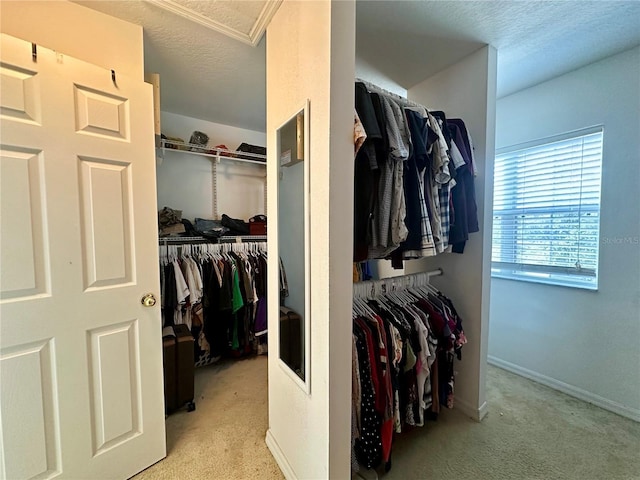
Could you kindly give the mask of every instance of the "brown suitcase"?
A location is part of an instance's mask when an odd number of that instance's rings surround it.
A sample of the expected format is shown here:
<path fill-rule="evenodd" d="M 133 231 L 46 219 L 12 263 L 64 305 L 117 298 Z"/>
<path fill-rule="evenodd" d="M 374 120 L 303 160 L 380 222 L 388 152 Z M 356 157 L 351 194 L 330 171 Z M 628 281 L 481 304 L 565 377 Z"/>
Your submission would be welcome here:
<path fill-rule="evenodd" d="M 188 412 L 196 409 L 194 398 L 194 338 L 186 325 L 174 325 L 173 330 L 173 335 L 169 334 L 163 337 L 164 347 L 164 357 L 163 362 L 165 370 L 165 409 L 167 414 L 179 409 L 186 404 Z"/>
<path fill-rule="evenodd" d="M 173 326 L 176 334 L 176 395 L 178 409 L 187 403 L 188 412 L 195 410 L 194 395 L 194 372 L 195 368 L 194 351 L 194 339 L 187 325 L 182 324 Z"/>
<path fill-rule="evenodd" d="M 165 413 L 173 412 L 177 408 L 176 401 L 176 343 L 175 334 L 172 327 L 163 328 L 163 361 L 164 383 Z"/>

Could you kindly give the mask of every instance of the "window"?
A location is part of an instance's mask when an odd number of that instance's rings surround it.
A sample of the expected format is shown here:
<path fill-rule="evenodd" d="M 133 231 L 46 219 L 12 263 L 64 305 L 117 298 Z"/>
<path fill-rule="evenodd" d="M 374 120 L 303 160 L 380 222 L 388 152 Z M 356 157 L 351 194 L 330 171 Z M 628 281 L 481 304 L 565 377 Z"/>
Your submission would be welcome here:
<path fill-rule="evenodd" d="M 495 164 L 493 223 L 492 276 L 592 289 L 597 289 L 601 173 L 603 130 L 599 127 L 524 145 L 503 149 L 497 152 Z"/>

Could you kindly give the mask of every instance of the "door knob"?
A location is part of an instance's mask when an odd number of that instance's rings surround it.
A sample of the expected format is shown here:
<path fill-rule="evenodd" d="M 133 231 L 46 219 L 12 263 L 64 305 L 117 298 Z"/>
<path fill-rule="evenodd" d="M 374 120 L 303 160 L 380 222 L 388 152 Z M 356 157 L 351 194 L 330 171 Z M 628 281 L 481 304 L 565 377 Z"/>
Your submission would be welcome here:
<path fill-rule="evenodd" d="M 156 299 L 153 293 L 147 293 L 142 297 L 141 302 L 145 307 L 153 307 L 156 303 Z"/>

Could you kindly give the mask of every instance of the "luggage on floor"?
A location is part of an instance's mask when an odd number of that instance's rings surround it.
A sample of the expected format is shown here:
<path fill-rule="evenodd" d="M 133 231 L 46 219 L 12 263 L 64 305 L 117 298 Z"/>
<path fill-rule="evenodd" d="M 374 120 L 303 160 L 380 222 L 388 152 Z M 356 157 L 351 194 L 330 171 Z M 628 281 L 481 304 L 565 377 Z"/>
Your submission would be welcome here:
<path fill-rule="evenodd" d="M 165 412 L 166 413 L 176 410 L 176 339 L 173 327 L 168 327 L 163 330 L 163 362 L 164 384 Z"/>
<path fill-rule="evenodd" d="M 168 414 L 186 405 L 189 412 L 195 410 L 194 393 L 194 338 L 186 325 L 176 325 L 172 327 L 168 327 L 163 330 L 163 362 L 164 372 L 165 412 Z"/>

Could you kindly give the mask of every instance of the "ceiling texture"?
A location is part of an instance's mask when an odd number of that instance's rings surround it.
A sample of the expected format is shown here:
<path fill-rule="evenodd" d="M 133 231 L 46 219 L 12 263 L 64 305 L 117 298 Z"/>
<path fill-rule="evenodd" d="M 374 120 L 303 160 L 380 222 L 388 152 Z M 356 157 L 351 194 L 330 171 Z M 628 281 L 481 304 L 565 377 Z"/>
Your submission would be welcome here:
<path fill-rule="evenodd" d="M 281 2 L 265 1 L 129 0 L 84 1 L 77 3 L 143 27 L 144 39 L 145 73 L 160 73 L 161 110 L 257 131 L 264 131 L 266 127 L 266 74 L 264 29 Z"/>
<path fill-rule="evenodd" d="M 373 67 L 406 90 L 430 76 L 450 66 L 487 43 L 498 49 L 497 94 L 502 97 L 640 44 L 640 1 L 613 1 L 607 0 L 519 1 L 357 1 L 357 24 L 356 37 L 358 58 Z"/>
<path fill-rule="evenodd" d="M 466 1 L 459 0 L 391 1 L 358 0 L 356 4 L 356 55 L 359 63 L 372 76 L 406 90 L 434 74 L 448 67 L 487 44 L 493 45 L 498 51 L 498 97 L 505 96 L 640 44 L 640 1 L 589 0 L 554 0 Z M 265 28 L 282 1 L 216 0 L 163 0 L 91 1 L 84 0 L 77 3 L 142 26 L 144 30 L 145 71 L 160 73 L 162 110 L 211 121 L 264 132 L 266 119 Z"/>

